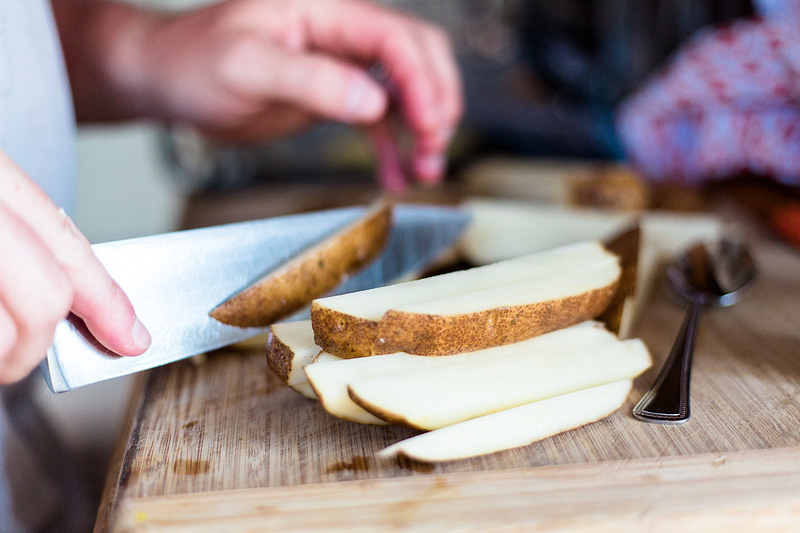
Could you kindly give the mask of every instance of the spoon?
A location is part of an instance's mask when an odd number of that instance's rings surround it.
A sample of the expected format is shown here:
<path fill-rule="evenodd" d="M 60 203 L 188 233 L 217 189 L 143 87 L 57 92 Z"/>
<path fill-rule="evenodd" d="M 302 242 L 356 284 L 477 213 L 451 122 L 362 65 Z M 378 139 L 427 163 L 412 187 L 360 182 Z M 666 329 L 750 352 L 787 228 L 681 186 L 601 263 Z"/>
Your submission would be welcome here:
<path fill-rule="evenodd" d="M 689 392 L 691 365 L 701 310 L 707 306 L 727 307 L 740 300 L 745 289 L 755 277 L 756 269 L 750 253 L 740 241 L 722 240 L 712 247 L 702 244 L 694 245 L 667 267 L 666 276 L 667 286 L 671 293 L 690 304 L 681 329 L 662 369 L 650 389 L 633 409 L 633 416 L 639 420 L 654 423 L 675 424 L 685 422 L 690 416 Z"/>

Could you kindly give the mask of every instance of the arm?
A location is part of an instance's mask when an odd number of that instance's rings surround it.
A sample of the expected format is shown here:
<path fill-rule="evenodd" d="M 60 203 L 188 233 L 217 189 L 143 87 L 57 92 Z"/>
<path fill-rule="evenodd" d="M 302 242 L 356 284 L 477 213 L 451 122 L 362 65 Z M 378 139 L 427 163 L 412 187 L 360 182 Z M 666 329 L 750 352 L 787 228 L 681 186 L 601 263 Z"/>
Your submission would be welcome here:
<path fill-rule="evenodd" d="M 78 117 L 87 120 L 115 120 L 142 116 L 193 124 L 215 139 L 242 142 L 268 140 L 296 132 L 317 120 L 334 120 L 367 127 L 372 133 L 385 186 L 400 189 L 399 149 L 388 121 L 389 85 L 413 140 L 410 165 L 416 178 L 429 183 L 442 178 L 445 151 L 461 115 L 463 106 L 459 74 L 447 38 L 438 28 L 396 12 L 359 0 L 234 0 L 176 15 L 145 11 L 115 3 L 90 0 L 53 0 L 74 92 Z M 378 84 L 369 74 L 369 67 L 380 63 L 388 73 L 388 85 Z"/>

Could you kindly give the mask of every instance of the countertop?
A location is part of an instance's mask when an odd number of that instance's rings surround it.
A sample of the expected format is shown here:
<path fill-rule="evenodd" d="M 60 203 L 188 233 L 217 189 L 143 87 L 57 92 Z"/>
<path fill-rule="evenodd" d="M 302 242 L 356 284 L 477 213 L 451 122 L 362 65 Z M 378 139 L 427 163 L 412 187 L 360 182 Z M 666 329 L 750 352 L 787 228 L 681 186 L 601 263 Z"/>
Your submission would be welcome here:
<path fill-rule="evenodd" d="M 657 289 L 632 333 L 646 342 L 654 358 L 653 368 L 636 380 L 627 404 L 609 418 L 528 446 L 476 458 L 433 465 L 404 460 L 377 461 L 375 451 L 416 432 L 406 428 L 365 426 L 337 419 L 281 383 L 268 370 L 263 349 L 223 350 L 141 373 L 129 414 L 110 472 L 96 531 L 387 530 L 480 530 L 663 531 L 785 531 L 798 528 L 800 514 L 800 251 L 755 228 L 754 252 L 760 275 L 744 301 L 730 308 L 711 310 L 703 316 L 695 357 L 692 386 L 692 418 L 683 425 L 644 424 L 631 417 L 631 409 L 652 382 L 679 329 L 684 311 Z"/>

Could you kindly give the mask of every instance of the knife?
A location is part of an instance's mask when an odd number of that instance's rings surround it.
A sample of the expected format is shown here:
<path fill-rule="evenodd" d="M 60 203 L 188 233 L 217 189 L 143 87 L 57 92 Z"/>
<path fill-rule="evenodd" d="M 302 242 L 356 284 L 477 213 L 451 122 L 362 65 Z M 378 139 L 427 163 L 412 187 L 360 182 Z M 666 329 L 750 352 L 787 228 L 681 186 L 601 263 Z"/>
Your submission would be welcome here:
<path fill-rule="evenodd" d="M 53 342 L 42 365 L 44 377 L 53 392 L 62 392 L 100 381 L 141 371 L 216 349 L 266 332 L 268 328 L 241 328 L 224 324 L 208 316 L 209 311 L 232 294 L 250 285 L 291 258 L 364 214 L 366 208 L 352 207 L 183 231 L 93 245 L 95 254 L 125 291 L 141 319 L 151 332 L 152 344 L 144 354 L 134 357 L 119 356 L 100 345 L 90 334 L 80 318 L 71 315 L 57 324 Z M 469 220 L 465 210 L 452 207 L 420 205 L 394 205 L 392 234 L 382 254 L 362 272 L 348 279 L 330 294 L 339 294 L 381 286 L 421 270 L 457 239 Z"/>

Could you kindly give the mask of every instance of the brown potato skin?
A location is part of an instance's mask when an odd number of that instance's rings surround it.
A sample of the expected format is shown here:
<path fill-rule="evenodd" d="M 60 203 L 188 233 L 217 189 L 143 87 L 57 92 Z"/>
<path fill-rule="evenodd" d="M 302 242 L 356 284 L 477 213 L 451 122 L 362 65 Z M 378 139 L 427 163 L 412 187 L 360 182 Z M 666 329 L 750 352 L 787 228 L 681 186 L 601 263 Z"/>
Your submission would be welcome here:
<path fill-rule="evenodd" d="M 636 226 L 619 234 L 607 243 L 606 248 L 620 258 L 621 274 L 617 289 L 607 308 L 596 318 L 600 321 L 604 322 L 609 330 L 619 336 L 622 316 L 626 300 L 634 295 L 636 291 L 638 260 L 641 238 L 641 231 L 638 223 Z"/>
<path fill-rule="evenodd" d="M 389 238 L 392 222 L 392 203 L 384 201 L 369 210 L 365 216 L 340 232 L 316 245 L 271 273 L 255 284 L 217 306 L 209 315 L 222 323 L 242 327 L 265 327 L 301 309 L 314 299 L 324 295 L 341 283 L 346 277 L 362 269 L 382 251 Z"/>
<path fill-rule="evenodd" d="M 376 334 L 378 323 L 374 321 L 361 318 L 329 309 L 323 307 L 315 301 L 311 307 L 311 318 L 314 335 L 315 343 L 328 353 L 344 358 L 350 358 L 363 357 L 372 355 L 373 340 Z"/>
<path fill-rule="evenodd" d="M 405 418 L 386 411 L 379 407 L 363 399 L 355 393 L 352 388 L 348 386 L 348 394 L 353 402 L 369 413 L 383 420 L 392 425 L 410 428 L 425 431 L 427 431 L 431 428 L 427 428 L 413 424 Z"/>
<path fill-rule="evenodd" d="M 604 287 L 573 296 L 534 304 L 490 309 L 477 312 L 454 315 L 430 315 L 388 310 L 378 324 L 372 349 L 373 355 L 401 352 L 426 356 L 442 356 L 479 350 L 518 342 L 594 318 L 606 309 L 616 290 L 618 280 Z"/>
<path fill-rule="evenodd" d="M 292 363 L 294 356 L 294 352 L 277 337 L 271 329 L 268 334 L 266 349 L 267 363 L 272 372 L 285 383 L 288 383 L 289 375 L 292 367 Z"/>

